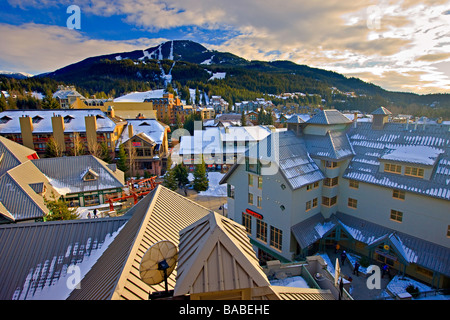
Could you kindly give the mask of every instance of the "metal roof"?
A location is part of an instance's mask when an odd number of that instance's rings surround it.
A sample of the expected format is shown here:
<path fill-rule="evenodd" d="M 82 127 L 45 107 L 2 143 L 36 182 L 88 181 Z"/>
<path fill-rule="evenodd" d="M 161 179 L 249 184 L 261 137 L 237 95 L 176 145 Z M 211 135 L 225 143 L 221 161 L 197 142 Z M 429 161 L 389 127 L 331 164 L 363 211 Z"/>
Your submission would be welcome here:
<path fill-rule="evenodd" d="M 177 276 L 174 296 L 189 294 L 269 286 L 270 284 L 260 265 L 244 227 L 237 223 L 216 213 L 212 212 L 180 232 L 179 259 L 177 269 Z"/>
<path fill-rule="evenodd" d="M 155 190 L 143 199 L 126 214 L 130 219 L 101 257 L 81 281 L 81 289 L 73 291 L 69 298 L 71 300 L 117 300 L 147 300 L 149 292 L 164 291 L 164 284 L 149 286 L 140 279 L 139 266 L 143 256 L 150 246 L 161 240 L 169 240 L 178 246 L 180 231 L 208 214 L 210 210 L 190 200 L 179 194 L 159 185 Z M 174 288 L 175 284 L 176 270 L 168 278 L 169 290 Z"/>
<path fill-rule="evenodd" d="M 28 220 L 30 219 L 41 218 L 49 212 L 42 195 L 38 194 L 34 188 L 36 184 L 44 184 L 46 192 L 44 194 L 48 199 L 52 199 L 52 192 L 56 198 L 59 198 L 59 194 L 52 186 L 44 175 L 35 167 L 30 160 L 13 168 L 0 177 L 0 201 L 8 211 L 14 218 L 14 221 Z"/>
<path fill-rule="evenodd" d="M 291 230 L 295 238 L 302 248 L 305 248 L 329 234 L 333 230 L 339 225 L 353 239 L 364 243 L 371 247 L 375 246 L 384 241 L 388 241 L 395 247 L 397 252 L 406 263 L 415 263 L 428 269 L 433 270 L 445 275 L 450 275 L 450 249 L 439 245 L 407 234 L 390 229 L 381 225 L 340 212 L 337 212 L 328 219 L 324 219 L 321 212 L 293 226 Z"/>
<path fill-rule="evenodd" d="M 43 110 L 8 110 L 0 113 L 0 118 L 7 116 L 12 119 L 4 123 L 0 123 L 0 134 L 21 134 L 20 117 L 28 116 L 32 118 L 37 117 L 43 118 L 38 122 L 32 124 L 33 130 L 33 134 L 46 133 L 53 133 L 52 118 L 54 116 L 59 116 L 68 120 L 64 123 L 64 133 L 79 132 L 86 132 L 85 117 L 88 116 L 95 116 L 97 120 L 97 127 L 96 131 L 100 133 L 113 132 L 116 125 L 114 121 L 107 117 L 105 113 L 99 109 L 45 109 Z"/>
<path fill-rule="evenodd" d="M 38 297 L 40 292 L 55 286 L 56 282 L 66 274 L 68 265 L 75 263 L 80 264 L 83 260 L 87 260 L 99 250 L 107 237 L 118 230 L 128 219 L 123 217 L 119 218 L 92 219 L 33 223 L 0 225 L 0 271 L 2 275 L 0 279 L 0 300 L 22 299 L 32 299 Z"/>
<path fill-rule="evenodd" d="M 91 155 L 85 155 L 83 156 L 65 157 L 45 158 L 32 160 L 32 163 L 48 178 L 50 182 L 60 195 L 64 195 L 74 193 L 100 190 L 116 188 L 122 188 L 124 185 L 124 174 L 121 170 L 112 171 L 105 162 Z M 89 168 L 98 174 L 98 179 L 86 181 L 83 178 Z"/>
<path fill-rule="evenodd" d="M 391 112 L 384 107 L 381 106 L 371 113 L 373 115 L 388 115 L 392 114 Z"/>
<path fill-rule="evenodd" d="M 0 176 L 3 175 L 7 171 L 16 166 L 29 160 L 31 155 L 36 155 L 36 152 L 33 150 L 17 143 L 2 136 L 0 136 Z"/>
<path fill-rule="evenodd" d="M 348 137 L 346 133 L 341 131 L 328 131 L 325 136 L 313 135 L 309 134 L 304 136 L 306 141 L 307 149 L 311 156 L 315 158 L 337 160 L 353 156 L 355 154 L 353 149 L 349 141 Z"/>
<path fill-rule="evenodd" d="M 346 178 L 417 193 L 443 199 L 450 200 L 450 155 L 450 141 L 449 126 L 443 125 L 427 125 L 415 126 L 410 124 L 386 123 L 382 130 L 372 130 L 371 123 L 358 123 L 358 125 L 349 129 L 348 136 L 356 154 L 342 176 Z M 390 173 L 379 172 L 380 160 L 397 162 L 407 164 L 416 164 L 430 167 L 432 171 L 430 180 Z"/>
<path fill-rule="evenodd" d="M 329 109 L 331 110 L 321 110 L 307 121 L 308 124 L 319 124 L 323 125 L 338 124 L 347 124 L 352 122 L 352 121 L 337 110 L 333 109 Z"/>

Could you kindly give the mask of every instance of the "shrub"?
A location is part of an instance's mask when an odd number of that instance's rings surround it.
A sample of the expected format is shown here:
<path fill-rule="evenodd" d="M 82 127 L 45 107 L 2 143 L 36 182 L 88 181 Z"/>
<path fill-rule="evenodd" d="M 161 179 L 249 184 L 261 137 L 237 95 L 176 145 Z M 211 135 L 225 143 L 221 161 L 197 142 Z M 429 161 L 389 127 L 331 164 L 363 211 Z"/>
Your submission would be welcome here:
<path fill-rule="evenodd" d="M 361 266 L 362 267 L 367 268 L 370 264 L 369 258 L 364 256 L 360 259 L 360 261 L 359 262 Z"/>
<path fill-rule="evenodd" d="M 411 284 L 406 287 L 406 291 L 414 298 L 417 298 L 420 293 L 419 289 L 412 284 Z"/>

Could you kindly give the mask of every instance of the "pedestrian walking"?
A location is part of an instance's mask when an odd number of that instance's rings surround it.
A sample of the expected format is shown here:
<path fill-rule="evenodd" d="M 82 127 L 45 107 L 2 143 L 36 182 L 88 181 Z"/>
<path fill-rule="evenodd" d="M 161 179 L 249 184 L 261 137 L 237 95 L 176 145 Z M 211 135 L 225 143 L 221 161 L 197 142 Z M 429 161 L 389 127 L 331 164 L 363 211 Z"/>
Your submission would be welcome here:
<path fill-rule="evenodd" d="M 344 250 L 341 254 L 341 261 L 342 267 L 345 263 L 345 261 L 347 257 L 346 251 Z"/>
<path fill-rule="evenodd" d="M 97 215 L 97 209 L 94 209 L 93 212 L 94 218 L 98 218 Z"/>
<path fill-rule="evenodd" d="M 90 210 L 87 215 L 88 219 L 91 219 L 91 215 Z"/>
<path fill-rule="evenodd" d="M 390 279 L 389 266 L 386 264 L 385 263 L 382 267 L 382 274 L 381 278 L 385 277 L 383 276 L 387 274 Z"/>
<path fill-rule="evenodd" d="M 354 275 L 359 276 L 359 271 L 360 263 L 359 265 L 358 261 L 356 261 L 354 267 L 353 274 L 356 274 Z"/>

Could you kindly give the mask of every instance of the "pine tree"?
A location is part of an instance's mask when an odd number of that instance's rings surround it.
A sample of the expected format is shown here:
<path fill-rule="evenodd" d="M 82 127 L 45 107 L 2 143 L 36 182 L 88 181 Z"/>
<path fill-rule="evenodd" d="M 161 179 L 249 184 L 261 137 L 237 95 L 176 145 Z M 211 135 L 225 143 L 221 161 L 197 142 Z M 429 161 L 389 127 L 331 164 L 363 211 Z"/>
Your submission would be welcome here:
<path fill-rule="evenodd" d="M 185 186 L 185 185 L 189 184 L 188 175 L 188 173 L 186 168 L 183 164 L 179 164 L 174 167 L 174 171 L 175 177 L 178 183 L 178 186 L 181 187 Z"/>
<path fill-rule="evenodd" d="M 100 146 L 101 148 L 100 153 L 101 151 L 100 157 L 102 160 L 108 163 L 112 163 L 112 158 L 110 154 L 109 149 L 106 142 L 102 142 Z"/>
<path fill-rule="evenodd" d="M 208 189 L 209 185 L 208 175 L 206 171 L 206 165 L 204 160 L 202 156 L 202 163 L 195 166 L 195 169 L 193 174 L 194 176 L 193 186 L 196 191 L 198 192 L 202 191 L 206 191 Z"/>
<path fill-rule="evenodd" d="M 127 156 L 123 145 L 122 143 L 119 147 L 118 157 L 117 164 L 117 168 L 122 171 L 125 172 L 129 171 L 128 170 L 127 161 Z"/>
<path fill-rule="evenodd" d="M 175 167 L 171 168 L 168 168 L 164 176 L 163 185 L 164 186 L 171 190 L 176 191 L 178 187 L 178 186 L 175 174 Z"/>
<path fill-rule="evenodd" d="M 56 200 L 53 195 L 53 200 L 48 200 L 44 198 L 44 201 L 46 205 L 50 212 L 45 216 L 45 220 L 47 221 L 66 220 L 74 220 L 79 218 L 79 215 L 74 212 L 73 210 L 69 209 L 66 202 L 60 199 Z"/>
<path fill-rule="evenodd" d="M 246 121 L 247 123 L 246 116 L 244 110 L 242 110 L 241 117 L 241 126 L 246 126 Z"/>

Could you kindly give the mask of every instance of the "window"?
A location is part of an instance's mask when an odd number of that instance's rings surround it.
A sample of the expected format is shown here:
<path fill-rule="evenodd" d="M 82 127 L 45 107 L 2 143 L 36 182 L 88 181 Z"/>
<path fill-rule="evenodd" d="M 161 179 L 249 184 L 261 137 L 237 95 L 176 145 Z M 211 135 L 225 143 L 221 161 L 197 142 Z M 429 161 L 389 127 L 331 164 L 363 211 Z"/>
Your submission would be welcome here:
<path fill-rule="evenodd" d="M 319 181 L 315 182 L 313 185 L 314 189 L 315 189 L 319 187 Z"/>
<path fill-rule="evenodd" d="M 401 174 L 401 166 L 399 165 L 387 163 L 384 166 L 384 171 L 387 172 L 398 174 Z"/>
<path fill-rule="evenodd" d="M 235 187 L 232 185 L 228 184 L 227 187 L 227 196 L 230 198 L 234 199 L 235 193 Z"/>
<path fill-rule="evenodd" d="M 257 197 L 257 207 L 260 208 L 262 207 L 262 197 L 258 196 Z"/>
<path fill-rule="evenodd" d="M 259 219 L 257 219 L 256 222 L 256 228 L 257 226 L 256 234 L 256 238 L 264 242 L 267 242 L 267 223 L 266 223 Z"/>
<path fill-rule="evenodd" d="M 358 189 L 359 187 L 359 182 L 355 180 L 350 180 L 349 183 L 349 187 L 354 189 Z"/>
<path fill-rule="evenodd" d="M 262 176 L 258 176 L 258 188 L 261 189 L 262 189 L 262 186 L 263 180 Z"/>
<path fill-rule="evenodd" d="M 334 168 L 338 167 L 338 163 L 333 161 L 324 161 L 323 164 L 325 168 Z"/>
<path fill-rule="evenodd" d="M 281 251 L 282 249 L 282 230 L 276 228 L 272 226 L 270 228 L 270 246 Z"/>
<path fill-rule="evenodd" d="M 333 187 L 337 185 L 338 185 L 338 177 L 333 177 L 335 178 L 325 178 L 323 184 L 324 186 L 329 187 Z"/>
<path fill-rule="evenodd" d="M 403 212 L 395 210 L 391 210 L 390 219 L 394 221 L 401 222 L 402 222 L 403 214 Z"/>
<path fill-rule="evenodd" d="M 245 227 L 248 234 L 251 234 L 251 225 L 252 217 L 250 215 L 243 213 L 242 216 L 242 225 Z"/>
<path fill-rule="evenodd" d="M 311 209 L 312 201 L 311 200 L 306 202 L 306 206 L 305 211 L 309 211 Z"/>
<path fill-rule="evenodd" d="M 248 174 L 248 186 L 253 186 L 253 176 L 252 174 Z"/>
<path fill-rule="evenodd" d="M 357 208 L 357 200 L 352 198 L 348 198 L 348 206 L 352 208 L 356 208 L 355 209 Z"/>
<path fill-rule="evenodd" d="M 315 189 L 319 187 L 319 183 L 318 181 L 311 184 L 308 184 L 306 187 L 307 191 L 309 191 L 313 189 L 313 188 Z"/>
<path fill-rule="evenodd" d="M 322 200 L 322 205 L 329 207 L 330 207 L 336 204 L 337 202 L 337 196 L 335 196 L 331 198 L 325 197 L 323 195 Z"/>
<path fill-rule="evenodd" d="M 318 203 L 318 198 L 314 198 L 312 202 L 312 207 L 315 208 L 317 207 Z"/>
<path fill-rule="evenodd" d="M 253 205 L 253 194 L 252 193 L 248 193 L 248 203 L 252 205 Z"/>
<path fill-rule="evenodd" d="M 405 175 L 417 177 L 423 178 L 424 176 L 424 169 L 415 167 L 411 167 L 407 166 L 406 168 L 405 166 Z"/>
<path fill-rule="evenodd" d="M 392 197 L 397 199 L 404 200 L 405 200 L 405 191 L 401 190 L 394 189 L 393 191 L 393 195 Z"/>
<path fill-rule="evenodd" d="M 306 186 L 306 190 L 308 191 L 312 190 L 313 186 L 313 184 L 309 184 Z"/>

